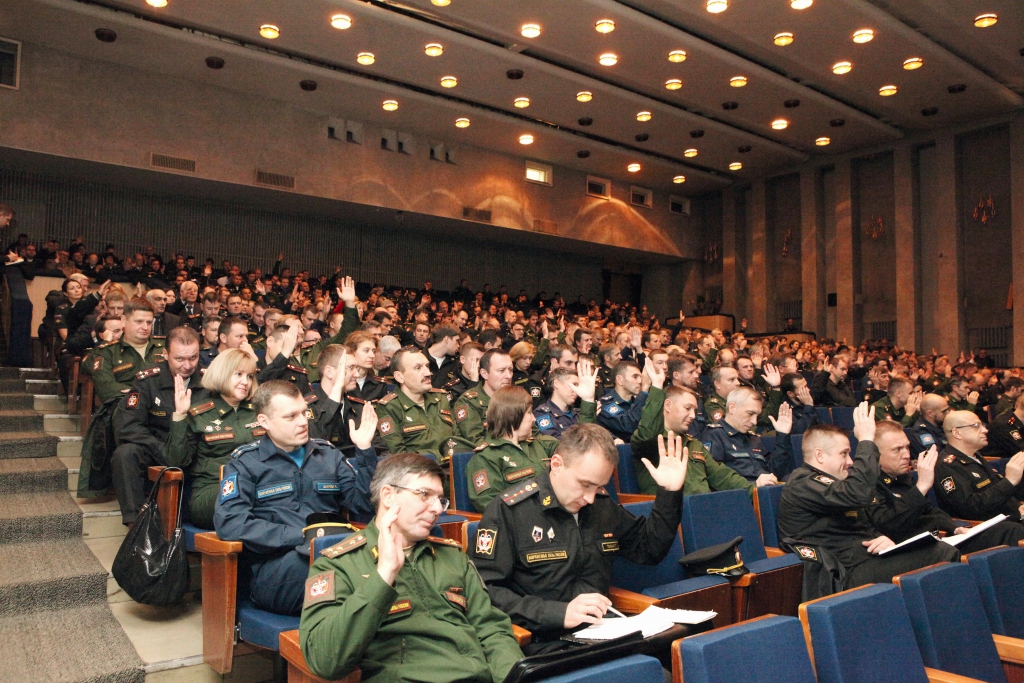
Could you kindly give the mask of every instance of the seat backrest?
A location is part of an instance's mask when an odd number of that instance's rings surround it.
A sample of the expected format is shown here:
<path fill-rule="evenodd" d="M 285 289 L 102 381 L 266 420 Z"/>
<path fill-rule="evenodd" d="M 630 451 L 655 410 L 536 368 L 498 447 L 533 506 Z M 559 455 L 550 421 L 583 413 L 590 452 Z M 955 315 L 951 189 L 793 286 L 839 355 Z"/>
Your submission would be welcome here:
<path fill-rule="evenodd" d="M 467 464 L 475 452 L 471 452 L 457 452 L 452 455 L 450 468 L 451 476 L 451 488 L 455 509 L 466 511 L 476 511 L 469 496 L 468 483 L 466 475 Z"/>
<path fill-rule="evenodd" d="M 900 590 L 892 584 L 873 584 L 800 605 L 800 617 L 810 642 L 810 650 L 819 683 L 927 683 L 928 679 Z"/>
<path fill-rule="evenodd" d="M 993 404 L 986 407 L 987 417 L 988 417 L 987 422 L 993 422 L 998 416 L 996 413 L 996 406 L 997 405 Z"/>
<path fill-rule="evenodd" d="M 1024 576 L 1024 548 L 999 548 L 973 554 L 968 557 L 968 565 L 972 571 L 977 586 L 993 633 L 1016 638 L 1024 638 L 1024 592 L 1021 588 L 1021 583 Z"/>
<path fill-rule="evenodd" d="M 965 563 L 946 563 L 902 575 L 897 578 L 911 621 L 923 660 L 926 666 L 993 683 L 1005 683 L 1006 679 L 971 569 Z"/>
<path fill-rule="evenodd" d="M 850 407 L 832 407 L 830 410 L 833 424 L 844 429 L 852 430 L 854 425 L 853 420 L 853 413 L 855 409 Z"/>
<path fill-rule="evenodd" d="M 756 488 L 756 494 L 758 498 L 761 526 L 764 545 L 770 547 L 779 547 L 779 536 L 777 524 L 779 506 L 784 485 L 765 486 Z"/>
<path fill-rule="evenodd" d="M 711 546 L 727 542 L 738 536 L 744 536 L 739 550 L 745 561 L 758 561 L 767 557 L 760 527 L 756 518 L 750 496 L 744 488 L 734 490 L 694 495 L 684 497 L 681 523 L 685 552 L 689 553 Z"/>
<path fill-rule="evenodd" d="M 609 481 L 604 487 L 609 496 L 613 502 L 617 503 L 619 502 L 615 479 L 613 476 Z"/>
<path fill-rule="evenodd" d="M 479 525 L 479 521 L 472 521 L 467 524 L 466 531 L 466 536 L 467 540 L 466 545 L 466 552 L 469 553 L 471 548 L 473 548 L 476 541 L 477 530 Z"/>
<path fill-rule="evenodd" d="M 627 680 L 631 683 L 663 683 L 664 679 L 660 662 L 655 658 L 645 655 L 631 655 L 626 657 L 542 680 L 546 683 L 618 683 Z"/>
<path fill-rule="evenodd" d="M 683 556 L 682 542 L 677 533 L 668 554 L 659 564 L 651 566 L 634 563 L 619 556 L 615 558 L 612 571 L 611 583 L 616 587 L 639 593 L 648 588 L 676 582 L 687 578 L 685 570 L 677 561 Z M 653 500 L 635 503 L 627 503 L 623 507 L 637 517 L 649 517 L 653 508 Z"/>
<path fill-rule="evenodd" d="M 829 407 L 815 407 L 815 411 L 817 416 L 818 422 L 826 424 L 832 424 L 832 417 L 831 412 Z"/>
<path fill-rule="evenodd" d="M 792 470 L 802 466 L 803 462 L 802 444 L 804 437 L 803 433 L 796 435 L 791 435 L 791 443 L 793 462 Z"/>
<path fill-rule="evenodd" d="M 776 440 L 776 436 L 760 436 L 761 443 L 764 454 L 771 453 L 774 449 Z"/>
<path fill-rule="evenodd" d="M 774 616 L 754 620 L 686 638 L 679 643 L 683 679 L 688 683 L 732 683 L 740 679 L 737 672 L 742 672 L 743 683 L 817 683 L 815 678 L 799 619 L 787 616 Z"/>
<path fill-rule="evenodd" d="M 634 466 L 631 446 L 628 444 L 617 445 L 619 456 L 619 462 L 617 467 L 619 490 L 623 493 L 629 493 L 636 494 L 640 493 L 639 485 Z"/>

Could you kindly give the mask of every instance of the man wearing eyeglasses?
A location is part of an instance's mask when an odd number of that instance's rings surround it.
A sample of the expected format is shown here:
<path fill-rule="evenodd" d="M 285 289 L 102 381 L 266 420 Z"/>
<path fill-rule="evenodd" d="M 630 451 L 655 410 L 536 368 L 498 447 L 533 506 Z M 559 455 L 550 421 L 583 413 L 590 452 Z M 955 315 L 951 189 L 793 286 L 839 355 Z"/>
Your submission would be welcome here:
<path fill-rule="evenodd" d="M 463 682 L 501 683 L 522 653 L 512 633 L 510 618 L 493 606 L 482 581 L 457 542 L 429 538 L 430 530 L 450 502 L 443 496 L 442 471 L 432 459 L 406 452 L 383 459 L 370 485 L 377 516 L 363 530 L 327 549 L 313 564 L 306 585 L 299 640 L 308 667 L 315 675 L 332 680 L 342 678 L 358 667 L 363 682 L 413 680 L 431 683 Z"/>
<path fill-rule="evenodd" d="M 242 542 L 241 571 L 251 571 L 250 598 L 259 608 L 280 614 L 299 615 L 309 566 L 309 543 L 305 535 L 308 516 L 318 513 L 371 512 L 370 483 L 378 462 L 372 443 L 377 423 L 372 403 L 365 403 L 358 428 L 350 420 L 349 433 L 357 454 L 350 461 L 328 441 L 309 438 L 308 422 L 313 412 L 294 383 L 275 379 L 260 386 L 252 400 L 258 416 L 253 435 L 265 432 L 260 440 L 237 449 L 224 467 L 214 515 L 215 529 L 222 540 Z"/>
<path fill-rule="evenodd" d="M 1006 514 L 1010 520 L 1021 522 L 1024 506 L 1021 501 L 1024 497 L 1024 450 L 1009 459 L 1005 469 L 1005 477 L 996 472 L 978 452 L 988 444 L 987 429 L 975 413 L 967 411 L 953 411 L 944 418 L 943 427 L 948 444 L 941 453 L 935 469 L 935 493 L 940 507 L 954 517 L 972 520 L 987 520 L 999 514 Z"/>

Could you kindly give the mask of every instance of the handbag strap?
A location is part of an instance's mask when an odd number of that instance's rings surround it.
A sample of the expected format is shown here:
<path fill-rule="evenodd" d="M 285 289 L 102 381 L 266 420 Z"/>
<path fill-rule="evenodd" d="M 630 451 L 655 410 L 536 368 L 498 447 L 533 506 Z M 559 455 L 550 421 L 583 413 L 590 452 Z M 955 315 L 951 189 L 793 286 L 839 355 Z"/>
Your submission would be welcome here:
<path fill-rule="evenodd" d="M 156 500 L 159 490 L 160 484 L 165 473 L 169 471 L 182 472 L 181 468 L 173 467 L 164 467 L 159 474 L 157 478 L 154 482 L 146 503 L 147 505 L 151 505 L 158 508 Z M 183 497 L 183 479 L 179 489 L 179 495 L 178 506 L 175 531 L 180 530 L 182 525 L 182 518 L 181 514 Z"/>

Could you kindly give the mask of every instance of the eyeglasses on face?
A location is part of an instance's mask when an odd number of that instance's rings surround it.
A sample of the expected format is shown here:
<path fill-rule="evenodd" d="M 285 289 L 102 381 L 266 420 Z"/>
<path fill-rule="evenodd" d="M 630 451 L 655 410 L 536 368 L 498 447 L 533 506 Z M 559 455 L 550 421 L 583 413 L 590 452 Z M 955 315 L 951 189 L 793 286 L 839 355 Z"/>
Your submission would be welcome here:
<path fill-rule="evenodd" d="M 442 512 L 448 510 L 450 503 L 449 499 L 443 496 L 438 496 L 428 491 L 421 489 L 414 489 L 398 485 L 394 485 L 394 488 L 411 492 L 417 495 L 424 504 L 431 504 L 435 498 L 440 504 L 442 508 Z"/>

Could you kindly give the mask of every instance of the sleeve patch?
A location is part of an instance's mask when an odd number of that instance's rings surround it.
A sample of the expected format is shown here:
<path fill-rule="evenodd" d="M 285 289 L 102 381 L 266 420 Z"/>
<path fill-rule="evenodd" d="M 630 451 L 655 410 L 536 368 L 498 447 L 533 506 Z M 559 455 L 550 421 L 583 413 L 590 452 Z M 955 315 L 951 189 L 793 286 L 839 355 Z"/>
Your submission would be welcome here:
<path fill-rule="evenodd" d="M 140 401 L 140 396 L 139 392 L 132 392 L 127 395 L 126 402 L 126 408 L 131 409 L 137 409 L 139 405 Z"/>
<path fill-rule="evenodd" d="M 498 529 L 489 529 L 481 527 L 477 530 L 475 549 L 476 554 L 485 556 L 492 557 L 494 553 L 496 537 L 498 532 Z"/>
<path fill-rule="evenodd" d="M 379 432 L 383 437 L 393 432 L 393 424 L 392 419 L 390 417 L 381 419 L 378 425 Z"/>
<path fill-rule="evenodd" d="M 93 372 L 99 371 L 102 366 L 102 357 L 95 357 L 93 363 Z"/>
<path fill-rule="evenodd" d="M 612 403 L 605 407 L 605 412 L 609 415 L 613 416 L 623 411 L 619 405 Z"/>
<path fill-rule="evenodd" d="M 947 477 L 941 481 L 942 488 L 947 494 L 952 492 L 956 490 L 956 486 L 954 481 L 952 477 Z"/>
<path fill-rule="evenodd" d="M 335 577 L 333 571 L 329 571 L 320 573 L 308 578 L 306 582 L 305 598 L 303 607 L 306 608 L 319 602 L 334 601 L 336 596 L 335 589 Z"/>
<path fill-rule="evenodd" d="M 456 421 L 461 423 L 467 418 L 468 414 L 467 408 L 465 406 L 461 406 L 456 409 Z"/>
<path fill-rule="evenodd" d="M 834 479 L 825 475 L 816 475 L 813 479 L 823 484 L 828 485 L 834 483 Z"/>
<path fill-rule="evenodd" d="M 480 470 L 472 475 L 472 480 L 475 492 L 478 494 L 489 487 L 489 479 L 486 470 Z"/>
<path fill-rule="evenodd" d="M 542 415 L 536 418 L 537 427 L 541 430 L 550 429 L 553 427 L 553 423 L 552 419 L 550 415 Z"/>
<path fill-rule="evenodd" d="M 934 438 L 929 434 L 922 434 L 920 437 L 921 444 L 925 446 L 930 446 L 935 443 Z"/>
<path fill-rule="evenodd" d="M 810 546 L 794 546 L 798 553 L 801 559 L 817 562 L 821 563 L 816 549 Z"/>
<path fill-rule="evenodd" d="M 221 483 L 220 490 L 219 502 L 222 503 L 239 496 L 237 485 L 237 473 L 232 473 L 225 478 Z"/>

